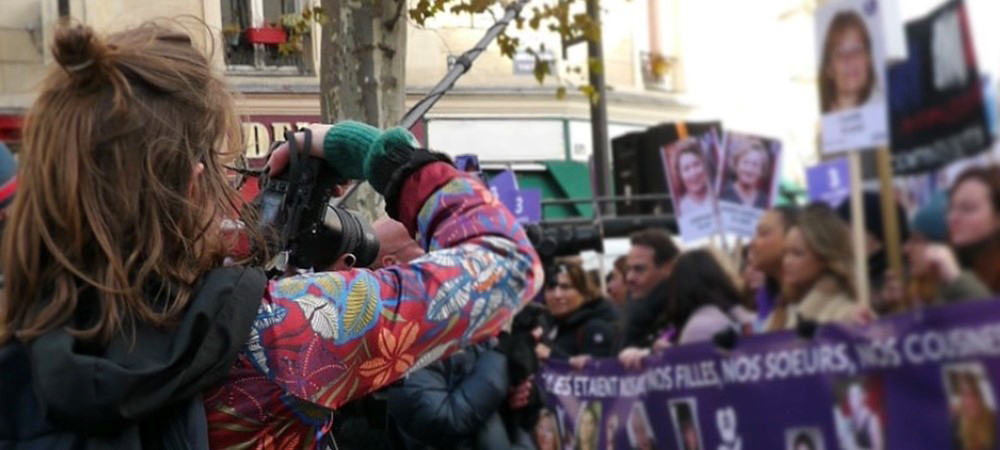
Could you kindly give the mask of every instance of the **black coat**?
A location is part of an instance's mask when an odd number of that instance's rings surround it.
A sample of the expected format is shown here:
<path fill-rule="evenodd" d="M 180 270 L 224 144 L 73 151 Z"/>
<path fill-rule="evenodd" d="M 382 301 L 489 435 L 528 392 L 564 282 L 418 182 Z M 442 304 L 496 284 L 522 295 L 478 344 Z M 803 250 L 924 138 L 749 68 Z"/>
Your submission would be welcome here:
<path fill-rule="evenodd" d="M 462 351 L 445 360 L 434 363 L 409 375 L 401 384 L 388 389 L 388 409 L 390 417 L 402 436 L 406 449 L 508 449 L 517 448 L 518 435 L 509 434 L 500 412 L 511 388 L 508 376 L 507 361 L 504 355 L 483 345 L 478 345 Z"/>
<path fill-rule="evenodd" d="M 662 330 L 663 317 L 667 309 L 670 286 L 669 280 L 658 284 L 645 298 L 629 300 L 626 309 L 625 329 L 623 347 L 650 348 Z"/>
<path fill-rule="evenodd" d="M 610 357 L 616 354 L 620 340 L 620 336 L 617 313 L 612 304 L 605 299 L 597 299 L 586 303 L 565 318 L 555 319 L 554 327 L 549 331 L 547 337 L 551 345 L 551 358 L 564 360 L 574 356 L 587 355 L 597 358 Z"/>
<path fill-rule="evenodd" d="M 209 272 L 197 287 L 180 325 L 168 331 L 136 323 L 134 335 L 122 333 L 105 346 L 90 345 L 78 341 L 61 328 L 47 333 L 27 345 L 14 341 L 0 349 L 0 448 L 40 449 L 89 448 L 208 448 L 208 428 L 200 395 L 203 390 L 223 380 L 247 341 L 268 280 L 261 271 L 226 267 Z M 77 326 L 90 324 L 87 305 L 97 305 L 96 298 L 83 298 L 75 316 Z"/>

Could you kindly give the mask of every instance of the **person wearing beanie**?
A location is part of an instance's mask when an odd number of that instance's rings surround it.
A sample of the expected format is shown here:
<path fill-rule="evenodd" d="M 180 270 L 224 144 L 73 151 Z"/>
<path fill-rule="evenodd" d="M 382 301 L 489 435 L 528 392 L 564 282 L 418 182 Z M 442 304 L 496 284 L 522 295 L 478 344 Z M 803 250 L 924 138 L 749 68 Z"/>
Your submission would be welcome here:
<path fill-rule="evenodd" d="M 890 293 L 892 286 L 887 286 L 886 282 L 897 277 L 896 273 L 891 275 L 888 260 L 888 256 L 885 245 L 885 232 L 880 194 L 876 192 L 864 192 L 862 198 L 863 204 L 864 224 L 866 235 L 867 266 L 872 297 L 872 307 L 880 314 L 892 312 L 896 307 L 894 300 L 886 297 L 896 297 Z M 895 202 L 895 208 L 899 230 L 900 241 L 905 242 L 908 238 L 908 226 L 905 212 L 901 205 Z M 846 223 L 851 223 L 853 219 L 851 213 L 850 200 L 842 202 L 837 209 L 837 213 Z"/>
<path fill-rule="evenodd" d="M 943 191 L 934 194 L 929 203 L 918 210 L 912 219 L 910 236 L 904 245 L 903 251 L 909 265 L 911 281 L 908 291 L 912 300 L 911 306 L 954 303 L 963 301 L 988 299 L 990 295 L 989 289 L 970 270 L 962 269 L 954 251 L 948 244 L 949 236 L 947 223 L 948 197 Z"/>

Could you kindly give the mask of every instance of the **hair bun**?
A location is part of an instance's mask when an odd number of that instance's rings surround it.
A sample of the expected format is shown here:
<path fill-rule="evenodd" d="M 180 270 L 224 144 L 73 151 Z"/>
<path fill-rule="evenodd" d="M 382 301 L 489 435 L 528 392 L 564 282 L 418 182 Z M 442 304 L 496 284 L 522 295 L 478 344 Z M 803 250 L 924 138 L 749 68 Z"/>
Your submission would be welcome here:
<path fill-rule="evenodd" d="M 52 48 L 53 57 L 71 76 L 84 80 L 94 81 L 109 51 L 107 47 L 89 26 L 77 24 L 62 24 L 55 30 Z"/>

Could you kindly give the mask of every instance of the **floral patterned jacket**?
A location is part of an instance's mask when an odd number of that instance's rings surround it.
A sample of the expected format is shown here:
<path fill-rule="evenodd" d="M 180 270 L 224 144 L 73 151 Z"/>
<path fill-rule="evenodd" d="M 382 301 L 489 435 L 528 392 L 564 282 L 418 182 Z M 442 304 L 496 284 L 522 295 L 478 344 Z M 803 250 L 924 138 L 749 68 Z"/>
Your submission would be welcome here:
<path fill-rule="evenodd" d="M 225 383 L 204 395 L 212 447 L 220 449 L 281 449 L 316 448 L 331 425 L 330 412 L 349 401 L 378 389 L 458 349 L 495 335 L 514 313 L 538 292 L 542 279 L 541 265 L 523 229 L 483 184 L 443 163 L 432 163 L 413 173 L 401 188 L 398 217 L 429 253 L 409 264 L 375 271 L 359 270 L 302 275 L 271 282 L 265 294 L 249 340 Z"/>

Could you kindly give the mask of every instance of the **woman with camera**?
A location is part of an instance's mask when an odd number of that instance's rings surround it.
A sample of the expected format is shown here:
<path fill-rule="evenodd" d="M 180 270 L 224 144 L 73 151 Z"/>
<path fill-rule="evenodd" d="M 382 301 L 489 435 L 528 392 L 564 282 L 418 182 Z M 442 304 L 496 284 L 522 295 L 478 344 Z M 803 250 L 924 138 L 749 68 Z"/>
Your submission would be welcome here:
<path fill-rule="evenodd" d="M 5 229 L 1 263 L 7 279 L 0 313 L 0 442 L 44 448 L 73 446 L 193 448 L 267 447 L 315 447 L 330 427 L 330 411 L 396 380 L 411 370 L 496 334 L 510 317 L 537 292 L 542 268 L 523 230 L 482 184 L 457 171 L 440 155 L 415 148 L 412 136 L 402 129 L 383 131 L 353 122 L 311 127 L 322 140 L 307 151 L 326 160 L 341 178 L 365 180 L 386 197 L 388 214 L 403 223 L 429 253 L 407 265 L 383 269 L 314 273 L 268 281 L 261 270 L 239 265 L 222 267 L 229 248 L 218 224 L 241 211 L 239 195 L 228 182 L 222 163 L 243 150 L 238 118 L 228 86 L 213 73 L 211 63 L 176 26 L 148 24 L 103 38 L 84 26 L 62 26 L 55 32 L 52 53 L 56 61 L 26 119 L 19 191 Z M 285 146 L 271 156 L 271 174 L 281 173 L 290 158 Z"/>

